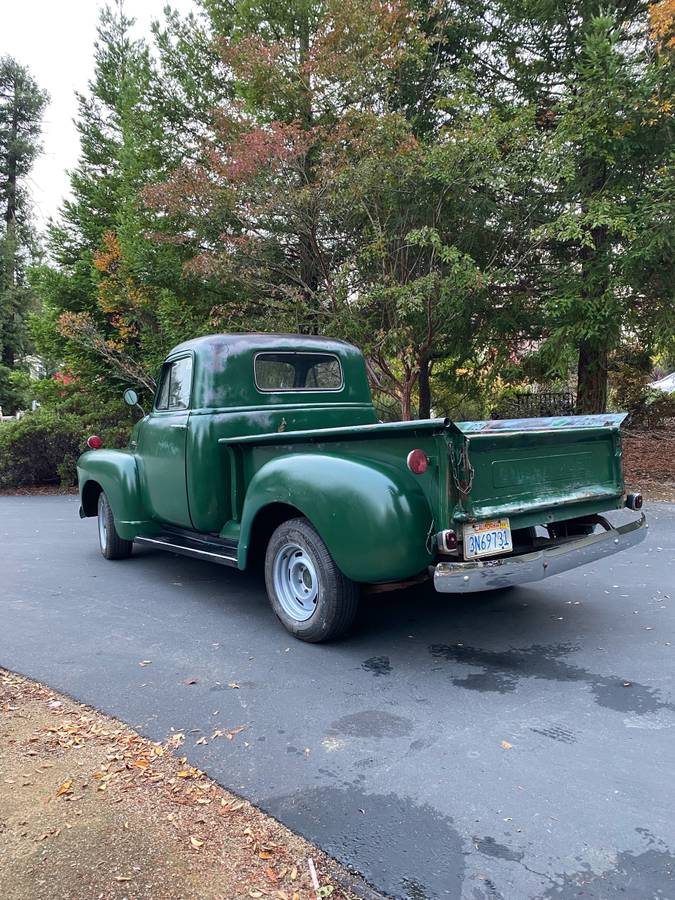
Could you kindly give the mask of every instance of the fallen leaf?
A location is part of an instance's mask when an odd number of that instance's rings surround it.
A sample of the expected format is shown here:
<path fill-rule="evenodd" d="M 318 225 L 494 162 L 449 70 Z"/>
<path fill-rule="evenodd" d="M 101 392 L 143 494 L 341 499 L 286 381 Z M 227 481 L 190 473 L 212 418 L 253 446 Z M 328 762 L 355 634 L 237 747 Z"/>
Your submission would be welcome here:
<path fill-rule="evenodd" d="M 190 679 L 185 679 L 182 683 L 186 685 L 193 685 L 198 683 L 197 679 L 192 678 Z"/>
<path fill-rule="evenodd" d="M 144 667 L 151 664 L 152 661 L 150 660 L 143 660 L 139 662 L 139 666 Z"/>
<path fill-rule="evenodd" d="M 201 737 L 196 741 L 196 745 L 204 745 L 208 744 L 208 741 L 206 737 Z"/>
<path fill-rule="evenodd" d="M 296 880 L 298 875 L 298 870 L 296 866 L 293 866 L 292 868 L 289 876 L 292 881 Z"/>
<path fill-rule="evenodd" d="M 114 880 L 115 880 L 119 882 L 126 882 L 131 880 L 133 876 L 114 876 Z"/>
<path fill-rule="evenodd" d="M 142 758 L 139 758 L 134 761 L 133 765 L 139 768 L 145 768 L 149 767 L 149 763 L 146 759 Z"/>
<path fill-rule="evenodd" d="M 501 740 L 501 747 L 506 750 L 508 750 L 512 748 L 512 744 L 505 740 Z"/>
<path fill-rule="evenodd" d="M 228 682 L 228 687 L 232 689 L 240 689 L 240 685 L 238 683 L 234 682 L 230 682 L 229 684 Z"/>
<path fill-rule="evenodd" d="M 243 725 L 225 732 L 225 736 L 228 740 L 232 740 L 235 736 L 247 727 Z"/>
<path fill-rule="evenodd" d="M 259 898 L 263 896 L 263 892 L 258 890 L 250 890 L 249 892 L 249 896 L 253 898 Z"/>
<path fill-rule="evenodd" d="M 274 853 L 268 850 L 261 850 L 259 853 L 259 858 L 266 860 L 274 858 Z"/>
<path fill-rule="evenodd" d="M 48 708 L 53 709 L 57 709 L 61 707 L 62 705 L 62 701 L 53 700 L 48 702 Z"/>
<path fill-rule="evenodd" d="M 275 871 L 271 866 L 266 866 L 265 873 L 267 877 L 272 883 L 278 883 L 278 878 Z"/>
<path fill-rule="evenodd" d="M 193 847 L 197 849 L 203 846 L 204 843 L 205 842 L 193 836 L 190 837 L 190 842 Z"/>
<path fill-rule="evenodd" d="M 68 793 L 71 789 L 73 783 L 73 779 L 68 779 L 60 785 L 56 793 L 57 798 L 58 797 Z"/>

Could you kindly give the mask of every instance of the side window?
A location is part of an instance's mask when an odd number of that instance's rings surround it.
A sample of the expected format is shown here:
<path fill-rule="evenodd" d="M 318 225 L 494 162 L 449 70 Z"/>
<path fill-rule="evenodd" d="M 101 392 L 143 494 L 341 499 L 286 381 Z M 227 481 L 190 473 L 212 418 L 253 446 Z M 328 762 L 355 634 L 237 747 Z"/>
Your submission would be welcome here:
<path fill-rule="evenodd" d="M 161 382 L 155 407 L 158 410 L 166 410 L 168 407 L 168 398 L 171 366 L 168 364 L 164 364 L 161 371 Z"/>
<path fill-rule="evenodd" d="M 185 409 L 189 408 L 190 398 L 192 361 L 192 357 L 184 357 L 163 366 L 160 389 L 157 396 L 156 410 Z"/>

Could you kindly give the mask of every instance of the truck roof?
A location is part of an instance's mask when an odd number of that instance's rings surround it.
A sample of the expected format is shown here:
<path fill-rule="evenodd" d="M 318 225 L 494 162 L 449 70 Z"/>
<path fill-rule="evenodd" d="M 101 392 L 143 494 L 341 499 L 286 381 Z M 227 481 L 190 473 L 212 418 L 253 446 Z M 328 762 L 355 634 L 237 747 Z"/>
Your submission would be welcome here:
<path fill-rule="evenodd" d="M 354 346 L 342 340 L 313 335 L 285 333 L 243 332 L 208 335 L 186 341 L 173 348 L 169 356 L 187 350 L 211 353 L 226 349 L 233 355 L 252 351 L 271 350 L 297 350 L 331 352 L 340 354 L 352 352 L 361 353 Z"/>

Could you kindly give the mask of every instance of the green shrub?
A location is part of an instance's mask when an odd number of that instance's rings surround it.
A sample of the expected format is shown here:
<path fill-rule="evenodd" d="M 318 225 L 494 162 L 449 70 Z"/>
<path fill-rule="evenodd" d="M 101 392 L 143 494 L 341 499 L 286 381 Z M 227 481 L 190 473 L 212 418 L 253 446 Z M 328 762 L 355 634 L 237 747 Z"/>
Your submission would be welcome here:
<path fill-rule="evenodd" d="M 100 435 L 106 448 L 126 446 L 135 416 L 124 403 L 121 397 L 107 396 L 91 385 L 85 391 L 80 383 L 63 383 L 53 379 L 45 379 L 32 385 L 32 393 L 43 405 L 34 412 L 27 412 L 21 419 L 0 423 L 0 487 L 5 488 L 43 484 L 60 484 L 67 486 L 76 484 L 76 460 L 86 448 L 86 439 L 93 434 Z"/>
<path fill-rule="evenodd" d="M 675 393 L 668 393 L 649 387 L 649 383 L 653 378 L 651 360 L 643 351 L 625 348 L 612 359 L 610 377 L 610 406 L 613 410 L 630 413 L 625 426 L 635 428 L 659 428 L 667 424 L 667 420 L 675 417 Z"/>
<path fill-rule="evenodd" d="M 666 426 L 669 419 L 675 419 L 675 395 L 647 387 L 633 396 L 630 403 L 626 405 L 629 416 L 626 425 L 632 428 L 652 429 Z"/>
<path fill-rule="evenodd" d="M 33 413 L 27 413 L 23 418 L 0 424 L 0 487 L 11 487 L 62 482 L 72 483 L 72 476 L 60 469 L 66 460 L 74 460 L 84 448 L 86 437 L 82 433 L 80 420 L 72 415 L 63 415 L 51 410 L 38 410 Z"/>

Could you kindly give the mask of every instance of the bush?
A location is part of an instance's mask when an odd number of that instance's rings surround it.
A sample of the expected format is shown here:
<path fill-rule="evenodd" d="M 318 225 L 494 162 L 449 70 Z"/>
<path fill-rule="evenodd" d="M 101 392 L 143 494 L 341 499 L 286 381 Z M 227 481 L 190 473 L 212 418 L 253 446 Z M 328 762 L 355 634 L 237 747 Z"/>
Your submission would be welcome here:
<path fill-rule="evenodd" d="M 64 486 L 76 485 L 76 460 L 86 448 L 86 439 L 93 433 L 100 435 L 106 447 L 126 446 L 134 416 L 120 398 L 97 394 L 93 385 L 86 392 L 78 382 L 66 383 L 57 379 L 46 379 L 32 384 L 33 394 L 43 405 L 35 411 L 26 413 L 21 419 L 0 424 L 0 487 L 7 488 L 31 485 L 60 483 Z"/>
<path fill-rule="evenodd" d="M 661 391 L 647 387 L 637 394 L 633 396 L 632 401 L 628 406 L 629 416 L 626 425 L 631 428 L 646 429 L 653 429 L 666 426 L 669 419 L 675 419 L 675 394 Z"/>
<path fill-rule="evenodd" d="M 82 435 L 81 421 L 74 415 L 62 415 L 52 410 L 38 410 L 33 413 L 28 413 L 20 419 L 0 424 L 0 488 L 51 483 L 72 484 L 75 460 L 84 447 L 87 436 Z"/>
<path fill-rule="evenodd" d="M 667 420 L 675 417 L 675 393 L 668 393 L 649 387 L 648 382 L 653 379 L 651 360 L 644 352 L 624 348 L 621 353 L 617 353 L 612 361 L 610 380 L 610 406 L 617 411 L 630 413 L 625 426 L 640 429 L 662 427 L 667 424 Z"/>
<path fill-rule="evenodd" d="M 0 363 L 0 407 L 4 415 L 13 415 L 17 410 L 24 409 L 29 405 L 28 395 L 29 391 L 30 379 L 27 373 L 10 369 Z"/>

